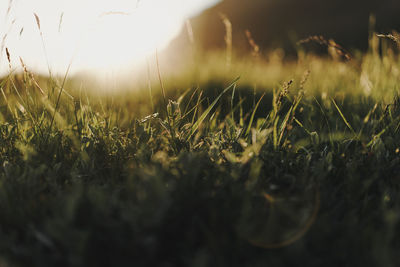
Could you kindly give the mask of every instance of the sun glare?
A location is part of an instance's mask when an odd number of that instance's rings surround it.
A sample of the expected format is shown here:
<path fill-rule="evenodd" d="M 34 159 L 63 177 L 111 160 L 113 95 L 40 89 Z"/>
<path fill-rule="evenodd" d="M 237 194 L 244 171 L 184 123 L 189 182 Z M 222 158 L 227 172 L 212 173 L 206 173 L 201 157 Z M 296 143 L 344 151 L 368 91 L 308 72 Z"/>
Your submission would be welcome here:
<path fill-rule="evenodd" d="M 45 73 L 49 69 L 56 73 L 64 73 L 73 58 L 71 72 L 88 71 L 117 71 L 132 66 L 142 64 L 146 57 L 157 50 L 162 50 L 181 29 L 184 19 L 188 16 L 217 1 L 210 0 L 206 1 L 194 0 L 189 2 L 182 0 L 69 0 L 12 0 L 8 2 L 4 0 L 0 2 L 0 43 L 1 47 L 0 68 L 0 73 L 5 73 L 9 71 L 9 66 L 5 53 L 6 46 L 10 52 L 12 69 L 19 69 L 19 56 L 23 59 L 27 66 L 35 71 Z M 34 14 L 39 17 L 40 30 L 37 24 Z"/>

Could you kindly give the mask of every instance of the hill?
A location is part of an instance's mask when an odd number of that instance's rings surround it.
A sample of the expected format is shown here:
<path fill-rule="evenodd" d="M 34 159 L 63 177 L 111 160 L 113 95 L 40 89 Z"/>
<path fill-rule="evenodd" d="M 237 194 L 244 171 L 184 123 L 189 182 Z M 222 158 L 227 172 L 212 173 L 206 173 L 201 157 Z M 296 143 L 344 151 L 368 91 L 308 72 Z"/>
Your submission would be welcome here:
<path fill-rule="evenodd" d="M 337 42 L 350 49 L 358 49 L 365 50 L 368 46 L 368 37 L 370 24 L 376 31 L 383 32 L 400 29 L 400 19 L 396 10 L 400 10 L 400 2 L 393 0 L 372 1 L 346 0 L 327 1 L 313 0 L 251 0 L 247 1 L 235 0 L 225 0 L 190 20 L 193 30 L 196 47 L 207 50 L 224 47 L 225 27 L 221 21 L 220 14 L 226 14 L 233 26 L 233 46 L 238 49 L 248 49 L 249 47 L 245 34 L 246 29 L 250 31 L 254 39 L 262 49 L 270 49 L 282 46 L 288 52 L 294 52 L 296 48 L 295 42 L 311 35 L 322 35 L 328 38 L 332 38 Z M 187 31 L 183 29 L 180 35 L 171 43 L 170 48 L 179 51 L 188 46 L 189 42 Z M 371 14 L 376 18 L 376 23 L 371 24 L 370 19 Z"/>

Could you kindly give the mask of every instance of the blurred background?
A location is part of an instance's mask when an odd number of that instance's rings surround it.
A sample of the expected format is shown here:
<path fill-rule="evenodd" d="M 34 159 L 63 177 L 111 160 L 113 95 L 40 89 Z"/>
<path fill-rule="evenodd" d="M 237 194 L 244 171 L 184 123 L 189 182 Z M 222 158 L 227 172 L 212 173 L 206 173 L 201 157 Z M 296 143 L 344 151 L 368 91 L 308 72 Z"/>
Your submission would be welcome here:
<path fill-rule="evenodd" d="M 385 33 L 400 29 L 400 2 L 396 0 L 338 0 L 332 1 L 310 0 L 209 0 L 205 1 L 195 0 L 140 0 L 97 1 L 91 0 L 78 1 L 44 0 L 33 1 L 23 0 L 0 0 L 0 39 L 0 74 L 8 74 L 10 70 L 6 57 L 5 48 L 9 50 L 12 70 L 21 70 L 20 57 L 32 71 L 47 75 L 50 68 L 53 73 L 64 74 L 71 62 L 71 73 L 94 73 L 101 77 L 131 76 L 134 70 L 145 68 L 149 61 L 154 62 L 154 54 L 157 49 L 164 66 L 177 63 L 192 57 L 194 51 L 198 53 L 225 49 L 227 24 L 232 32 L 231 44 L 235 53 L 248 52 L 254 49 L 249 40 L 249 36 L 258 47 L 260 54 L 266 54 L 279 48 L 279 54 L 283 59 L 296 57 L 299 48 L 298 41 L 313 35 L 323 35 L 327 40 L 332 39 L 350 51 L 367 49 L 370 35 L 373 31 Z M 326 49 L 316 46 L 315 52 L 326 52 Z"/>
<path fill-rule="evenodd" d="M 249 50 L 249 43 L 245 33 L 248 29 L 257 44 L 264 50 L 282 47 L 287 54 L 293 54 L 297 49 L 297 41 L 312 35 L 322 35 L 328 39 L 333 39 L 338 43 L 350 50 L 354 49 L 365 50 L 368 46 L 369 31 L 386 33 L 400 28 L 400 1 L 394 0 L 338 0 L 332 1 L 310 0 L 250 0 L 246 1 L 236 0 L 224 0 L 216 5 L 190 20 L 194 35 L 195 45 L 205 50 L 220 48 L 225 45 L 224 37 L 225 31 L 224 25 L 221 21 L 220 14 L 225 14 L 232 24 L 233 46 L 238 50 Z M 171 43 L 171 47 L 180 50 L 188 45 L 189 41 L 188 35 L 183 32 Z"/>

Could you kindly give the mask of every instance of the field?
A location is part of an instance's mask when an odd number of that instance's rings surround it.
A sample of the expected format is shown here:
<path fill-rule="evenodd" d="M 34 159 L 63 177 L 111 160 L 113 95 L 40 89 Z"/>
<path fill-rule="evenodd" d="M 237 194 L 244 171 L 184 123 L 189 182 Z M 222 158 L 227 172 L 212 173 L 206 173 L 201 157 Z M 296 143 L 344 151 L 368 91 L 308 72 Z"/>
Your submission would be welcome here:
<path fill-rule="evenodd" d="M 12 73 L 1 80 L 0 125 L 0 266 L 372 266 L 399 266 L 400 232 L 400 102 L 399 98 L 400 62 L 392 41 L 372 36 L 369 52 L 356 52 L 347 59 L 340 50 L 330 48 L 330 55 L 320 57 L 299 49 L 297 60 L 284 61 L 279 50 L 266 55 L 228 56 L 224 52 L 196 55 L 183 68 L 176 70 L 165 61 L 151 70 L 151 77 L 118 91 L 99 94 L 95 85 L 83 89 L 77 77 L 41 77 L 30 73 L 29 68 L 23 73 Z"/>

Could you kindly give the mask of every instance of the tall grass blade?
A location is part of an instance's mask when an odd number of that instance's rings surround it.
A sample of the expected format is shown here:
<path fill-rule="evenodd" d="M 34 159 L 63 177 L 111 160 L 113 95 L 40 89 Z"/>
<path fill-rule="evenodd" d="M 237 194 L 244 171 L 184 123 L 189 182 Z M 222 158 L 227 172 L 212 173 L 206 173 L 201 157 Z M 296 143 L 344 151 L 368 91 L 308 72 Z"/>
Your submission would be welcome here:
<path fill-rule="evenodd" d="M 273 141 L 274 149 L 276 150 L 278 146 L 278 132 L 277 128 L 279 119 L 279 115 L 277 115 L 277 117 L 275 119 L 273 129 Z"/>
<path fill-rule="evenodd" d="M 331 98 L 332 101 L 335 107 L 339 113 L 342 119 L 346 125 L 352 132 L 355 136 L 356 134 L 354 130 L 350 124 L 347 120 L 338 106 L 333 98 Z"/>
<path fill-rule="evenodd" d="M 199 89 L 199 87 L 196 87 L 196 88 L 191 95 L 188 102 L 187 103 L 185 108 L 184 111 L 183 115 L 184 113 L 185 115 L 183 116 L 186 116 L 187 112 L 191 102 L 192 102 L 193 99 L 196 93 Z"/>
<path fill-rule="evenodd" d="M 234 120 L 234 105 L 233 107 L 235 93 L 236 89 L 236 84 L 233 88 L 232 92 L 231 101 L 231 115 L 233 122 Z"/>
<path fill-rule="evenodd" d="M 194 124 L 195 118 L 197 114 L 199 107 L 200 103 L 204 100 L 201 100 L 202 94 L 203 96 L 203 91 L 200 91 L 197 101 L 194 112 L 192 118 L 191 124 L 193 125 Z"/>
<path fill-rule="evenodd" d="M 73 58 L 72 58 L 68 66 L 62 82 L 57 99 L 55 109 L 54 107 L 54 112 L 52 117 L 51 120 L 48 133 L 46 139 L 46 143 L 51 133 L 52 127 L 54 123 L 55 117 L 58 110 L 61 98 L 61 96 L 63 92 L 67 78 L 69 74 L 71 66 L 72 66 Z"/>
<path fill-rule="evenodd" d="M 192 136 L 197 130 L 201 124 L 205 119 L 217 103 L 222 96 L 224 94 L 228 91 L 235 86 L 236 82 L 240 79 L 239 78 L 238 76 L 228 87 L 226 87 L 217 97 L 208 107 L 202 114 L 198 120 L 194 123 L 192 127 L 189 136 L 186 138 L 188 139 L 192 137 Z"/>
<path fill-rule="evenodd" d="M 283 137 L 286 127 L 287 127 L 290 116 L 291 115 L 293 110 L 293 105 L 287 113 L 283 121 L 279 130 L 279 134 L 278 145 L 279 146 Z"/>
<path fill-rule="evenodd" d="M 249 124 L 246 131 L 245 136 L 249 136 L 248 135 L 250 132 L 253 122 L 255 115 L 256 112 L 258 108 L 260 103 L 261 103 L 261 101 L 265 95 L 267 93 L 264 93 L 260 98 L 256 105 L 255 106 L 250 118 Z"/>

